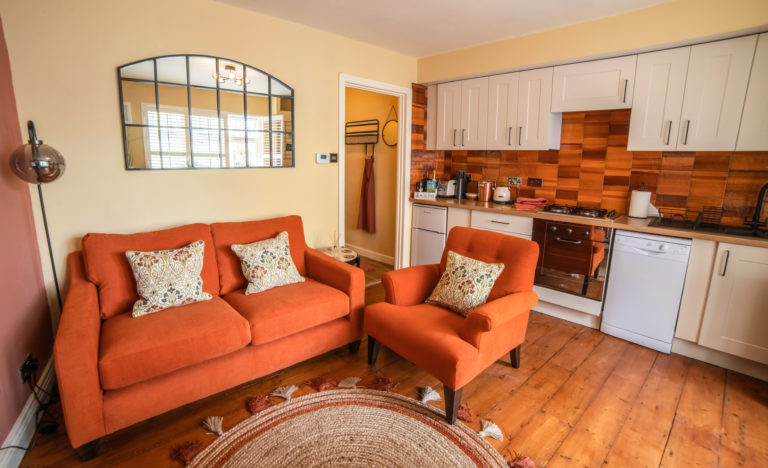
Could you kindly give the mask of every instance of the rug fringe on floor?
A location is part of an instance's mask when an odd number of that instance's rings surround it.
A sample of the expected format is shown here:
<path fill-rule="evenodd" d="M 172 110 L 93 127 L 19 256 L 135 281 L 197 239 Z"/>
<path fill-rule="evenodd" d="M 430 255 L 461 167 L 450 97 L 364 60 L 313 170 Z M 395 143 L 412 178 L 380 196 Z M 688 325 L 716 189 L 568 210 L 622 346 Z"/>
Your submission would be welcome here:
<path fill-rule="evenodd" d="M 188 441 L 175 446 L 173 450 L 172 457 L 175 460 L 180 462 L 185 466 L 189 464 L 198 453 L 202 450 L 204 443 L 198 439 L 193 441 Z"/>
<path fill-rule="evenodd" d="M 482 429 L 477 433 L 482 437 L 489 437 L 496 440 L 501 441 L 503 440 L 503 435 L 499 427 L 494 423 L 490 421 L 485 420 L 481 420 L 481 425 Z"/>
<path fill-rule="evenodd" d="M 474 418 L 469 407 L 466 403 L 462 403 L 457 413 L 457 417 L 461 420 L 470 423 L 474 421 Z"/>
<path fill-rule="evenodd" d="M 536 466 L 532 459 L 526 456 L 524 456 L 513 451 L 514 456 L 513 460 L 508 462 L 509 468 L 536 468 Z"/>
<path fill-rule="evenodd" d="M 337 387 L 337 382 L 333 379 L 325 377 L 316 377 L 304 383 L 319 392 Z"/>
<path fill-rule="evenodd" d="M 210 416 L 202 421 L 202 425 L 206 430 L 219 436 L 223 435 L 223 417 L 219 416 Z"/>
<path fill-rule="evenodd" d="M 290 400 L 291 396 L 298 388 L 297 386 L 293 385 L 283 386 L 277 388 L 269 394 L 272 396 L 283 398 L 286 400 Z"/>
<path fill-rule="evenodd" d="M 257 413 L 273 405 L 274 403 L 269 397 L 265 396 L 258 396 L 250 398 L 246 401 L 246 408 L 252 415 Z"/>
<path fill-rule="evenodd" d="M 421 403 L 426 403 L 430 401 L 440 401 L 441 399 L 440 394 L 429 386 L 424 387 L 419 389 L 420 399 Z"/>
<path fill-rule="evenodd" d="M 353 389 L 357 388 L 357 383 L 360 382 L 361 378 L 357 377 L 347 377 L 339 382 L 338 385 L 339 388 L 349 388 Z"/>
<path fill-rule="evenodd" d="M 375 377 L 373 382 L 366 387 L 373 390 L 388 391 L 392 392 L 396 389 L 400 382 L 395 382 L 390 379 L 386 377 Z"/>

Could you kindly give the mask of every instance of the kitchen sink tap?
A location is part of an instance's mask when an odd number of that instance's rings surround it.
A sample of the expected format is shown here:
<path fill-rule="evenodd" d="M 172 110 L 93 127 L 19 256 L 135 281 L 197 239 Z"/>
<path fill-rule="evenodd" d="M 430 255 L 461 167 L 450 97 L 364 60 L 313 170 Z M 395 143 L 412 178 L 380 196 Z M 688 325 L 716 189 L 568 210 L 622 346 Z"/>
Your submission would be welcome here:
<path fill-rule="evenodd" d="M 760 190 L 752 219 L 745 219 L 744 224 L 750 226 L 753 231 L 757 231 L 758 227 L 767 225 L 765 221 L 760 222 L 760 217 L 762 213 L 763 207 L 765 200 L 766 193 L 768 190 L 768 183 L 766 183 Z"/>

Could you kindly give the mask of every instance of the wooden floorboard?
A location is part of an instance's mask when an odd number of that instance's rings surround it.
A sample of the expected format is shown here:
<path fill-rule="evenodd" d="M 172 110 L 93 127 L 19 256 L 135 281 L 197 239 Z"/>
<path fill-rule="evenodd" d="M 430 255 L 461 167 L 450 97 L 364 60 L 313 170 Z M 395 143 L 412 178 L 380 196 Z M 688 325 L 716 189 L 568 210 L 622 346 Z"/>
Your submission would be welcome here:
<path fill-rule="evenodd" d="M 479 431 L 481 418 L 496 422 L 505 436 L 503 441 L 487 440 L 509 460 L 514 452 L 528 455 L 540 466 L 612 466 L 616 467 L 697 466 L 768 466 L 768 383 L 677 355 L 665 355 L 604 334 L 596 330 L 537 313 L 531 313 L 519 369 L 511 368 L 507 354 L 466 386 L 463 397 L 476 419 L 468 426 Z M 53 434 L 37 435 L 33 446 L 22 462 L 23 467 L 138 467 L 181 467 L 169 457 L 175 444 L 196 439 L 208 443 L 215 438 L 200 427 L 201 419 L 211 415 L 223 415 L 225 430 L 249 417 L 244 404 L 249 397 L 268 394 L 279 385 L 298 384 L 297 396 L 314 391 L 303 383 L 315 376 L 327 376 L 338 380 L 351 376 L 361 377 L 363 385 L 379 375 L 399 382 L 396 392 L 417 399 L 419 387 L 429 385 L 443 395 L 441 382 L 384 347 L 375 366 L 366 364 L 367 346 L 365 339 L 359 353 L 351 354 L 344 347 L 241 386 L 159 416 L 103 439 L 101 456 L 88 463 L 79 463 L 61 427 Z M 366 289 L 366 304 L 384 300 L 383 287 L 379 284 Z M 442 412 L 443 401 L 429 403 Z M 50 407 L 61 421 L 59 405 Z"/>

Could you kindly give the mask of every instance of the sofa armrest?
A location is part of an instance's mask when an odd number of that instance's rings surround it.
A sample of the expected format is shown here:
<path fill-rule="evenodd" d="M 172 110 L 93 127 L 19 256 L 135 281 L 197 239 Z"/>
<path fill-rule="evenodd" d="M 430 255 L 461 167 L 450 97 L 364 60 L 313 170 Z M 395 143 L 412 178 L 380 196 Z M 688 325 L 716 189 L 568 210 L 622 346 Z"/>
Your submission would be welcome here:
<path fill-rule="evenodd" d="M 70 254 L 67 261 L 71 280 L 69 289 L 63 308 L 54 344 L 54 360 L 65 424 L 72 447 L 78 447 L 86 443 L 99 438 L 106 433 L 103 415 L 103 391 L 101 387 L 98 369 L 98 358 L 101 323 L 97 290 L 96 286 L 86 279 L 82 253 L 76 252 Z"/>
<path fill-rule="evenodd" d="M 516 318 L 522 314 L 527 314 L 538 301 L 538 296 L 533 291 L 528 291 L 507 295 L 487 303 L 474 309 L 466 318 L 463 327 L 460 332 L 460 336 L 466 341 L 479 349 L 483 336 L 494 331 L 502 329 Z M 519 334 L 524 335 L 527 323 L 523 323 Z"/>
<path fill-rule="evenodd" d="M 437 284 L 440 278 L 440 272 L 438 263 L 431 265 L 421 265 L 388 272 L 382 275 L 382 280 L 385 290 L 385 298 L 386 302 L 396 305 L 403 306 L 409 306 L 424 303 Z"/>
<path fill-rule="evenodd" d="M 362 313 L 365 303 L 365 273 L 360 269 L 335 259 L 314 249 L 305 249 L 305 255 L 306 271 L 309 278 L 325 284 L 341 291 L 348 295 L 350 299 L 350 320 L 355 328 L 362 332 Z"/>

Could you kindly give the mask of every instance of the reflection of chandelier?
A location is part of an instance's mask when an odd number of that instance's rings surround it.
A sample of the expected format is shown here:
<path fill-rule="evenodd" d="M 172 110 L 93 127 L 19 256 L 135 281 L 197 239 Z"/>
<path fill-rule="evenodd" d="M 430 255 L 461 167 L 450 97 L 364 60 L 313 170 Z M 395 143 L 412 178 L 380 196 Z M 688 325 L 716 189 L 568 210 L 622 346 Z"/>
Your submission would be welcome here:
<path fill-rule="evenodd" d="M 225 65 L 225 74 L 220 74 L 215 72 L 211 75 L 215 79 L 220 83 L 225 83 L 231 80 L 235 85 L 240 86 L 243 84 L 243 80 L 246 84 L 250 84 L 250 79 L 246 77 L 245 80 L 242 76 L 238 76 L 235 72 L 235 67 L 232 65 Z"/>

